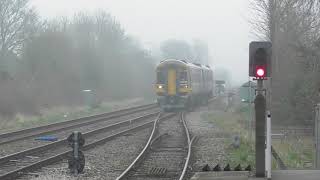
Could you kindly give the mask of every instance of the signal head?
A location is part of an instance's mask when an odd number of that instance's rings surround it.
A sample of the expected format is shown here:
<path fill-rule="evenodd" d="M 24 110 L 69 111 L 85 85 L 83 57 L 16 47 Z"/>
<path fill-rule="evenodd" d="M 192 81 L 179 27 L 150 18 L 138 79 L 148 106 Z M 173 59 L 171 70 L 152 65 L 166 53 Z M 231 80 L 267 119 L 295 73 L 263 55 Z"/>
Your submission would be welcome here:
<path fill-rule="evenodd" d="M 271 75 L 271 46 L 272 46 L 270 42 L 252 42 L 250 43 L 249 54 L 249 75 L 250 77 L 263 78 L 270 77 Z"/>
<path fill-rule="evenodd" d="M 265 67 L 263 66 L 256 66 L 255 71 L 255 77 L 260 78 L 264 78 L 266 74 L 265 75 L 266 70 L 265 72 Z"/>

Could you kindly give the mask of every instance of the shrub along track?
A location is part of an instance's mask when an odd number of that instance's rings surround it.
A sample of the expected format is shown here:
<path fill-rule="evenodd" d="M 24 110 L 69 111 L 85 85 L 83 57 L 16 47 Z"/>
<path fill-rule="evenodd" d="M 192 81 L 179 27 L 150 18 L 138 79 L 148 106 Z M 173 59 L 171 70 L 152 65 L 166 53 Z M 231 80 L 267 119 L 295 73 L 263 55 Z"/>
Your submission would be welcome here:
<path fill-rule="evenodd" d="M 166 180 L 177 179 L 181 180 L 184 178 L 188 165 L 190 157 L 191 151 L 191 146 L 193 139 L 191 140 L 187 126 L 185 122 L 184 113 L 180 113 L 179 116 L 163 122 L 157 121 L 154 124 L 153 130 L 151 134 L 147 143 L 142 151 L 133 162 L 116 180 L 125 179 L 144 180 L 159 179 Z"/>

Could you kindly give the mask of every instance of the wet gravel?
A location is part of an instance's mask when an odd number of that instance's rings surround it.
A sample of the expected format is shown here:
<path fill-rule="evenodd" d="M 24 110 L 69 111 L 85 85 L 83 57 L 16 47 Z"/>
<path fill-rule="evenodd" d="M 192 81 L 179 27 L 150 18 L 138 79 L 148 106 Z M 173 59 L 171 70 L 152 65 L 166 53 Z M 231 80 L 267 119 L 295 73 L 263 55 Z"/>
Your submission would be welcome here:
<path fill-rule="evenodd" d="M 58 138 L 59 140 L 68 137 L 72 132 L 76 130 L 84 133 L 89 131 L 109 125 L 119 122 L 127 120 L 155 112 L 159 111 L 156 109 L 152 109 L 154 110 L 149 110 L 142 112 L 135 113 L 133 114 L 120 117 L 101 122 L 83 126 L 84 127 L 80 127 L 72 128 L 67 130 L 59 131 L 52 133 L 46 135 L 52 135 Z M 32 148 L 50 143 L 52 142 L 45 141 L 41 141 L 35 140 L 35 137 L 31 137 L 23 140 L 19 140 L 12 143 L 5 144 L 0 146 L 0 157 L 24 150 L 27 149 Z"/>
<path fill-rule="evenodd" d="M 48 180 L 65 179 L 71 180 L 75 179 L 80 180 L 88 180 L 86 179 L 95 180 L 113 180 L 122 173 L 125 169 L 134 159 L 141 151 L 149 136 L 151 129 L 152 128 L 148 128 L 143 130 L 122 136 L 115 139 L 95 148 L 84 152 L 86 159 L 86 166 L 83 174 L 81 174 L 76 177 L 70 175 L 67 166 L 67 162 L 63 162 L 42 168 L 42 170 L 32 174 L 34 175 L 25 176 L 19 179 L 44 180 Z"/>

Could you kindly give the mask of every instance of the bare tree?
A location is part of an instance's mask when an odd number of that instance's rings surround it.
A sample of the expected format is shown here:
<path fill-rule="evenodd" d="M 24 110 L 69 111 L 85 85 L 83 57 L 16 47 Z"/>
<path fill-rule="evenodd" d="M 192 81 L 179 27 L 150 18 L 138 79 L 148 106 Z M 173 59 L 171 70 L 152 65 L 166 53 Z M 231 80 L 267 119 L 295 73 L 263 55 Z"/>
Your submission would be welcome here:
<path fill-rule="evenodd" d="M 208 45 L 205 41 L 199 40 L 194 40 L 193 45 L 194 52 L 195 56 L 195 60 L 202 64 L 207 65 L 209 65 L 209 54 Z"/>
<path fill-rule="evenodd" d="M 33 9 L 29 7 L 28 0 L 1 0 L 0 3 L 0 55 L 1 59 L 3 58 L 10 52 L 18 54 L 22 48 L 23 44 L 34 32 L 34 25 L 37 20 L 37 15 Z"/>
<path fill-rule="evenodd" d="M 163 58 L 166 58 L 171 59 L 169 58 L 175 59 L 179 59 L 186 60 L 190 62 L 194 62 L 194 56 L 193 47 L 187 42 L 183 40 L 170 39 L 166 41 L 164 41 L 161 45 L 161 50 Z"/>
<path fill-rule="evenodd" d="M 270 85 L 272 92 L 272 107 L 274 111 L 274 116 L 278 119 L 286 119 L 290 121 L 303 122 L 303 120 L 310 118 L 312 108 L 316 94 L 317 86 L 319 86 L 320 66 L 319 67 L 320 59 L 320 0 L 252 0 L 251 6 L 255 15 L 251 22 L 254 28 L 254 34 L 261 39 L 271 41 L 273 45 L 272 50 L 273 54 L 272 77 L 272 81 Z"/>

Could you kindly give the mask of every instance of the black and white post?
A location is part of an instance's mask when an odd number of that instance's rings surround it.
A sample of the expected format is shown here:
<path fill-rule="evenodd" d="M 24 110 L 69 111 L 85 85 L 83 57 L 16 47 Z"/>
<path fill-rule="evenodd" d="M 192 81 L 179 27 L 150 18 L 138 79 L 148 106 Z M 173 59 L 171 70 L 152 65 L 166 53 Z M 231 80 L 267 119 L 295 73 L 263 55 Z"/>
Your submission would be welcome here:
<path fill-rule="evenodd" d="M 315 112 L 316 113 L 315 118 L 315 146 L 316 152 L 315 165 L 316 169 L 320 169 L 320 103 L 316 105 Z"/>

